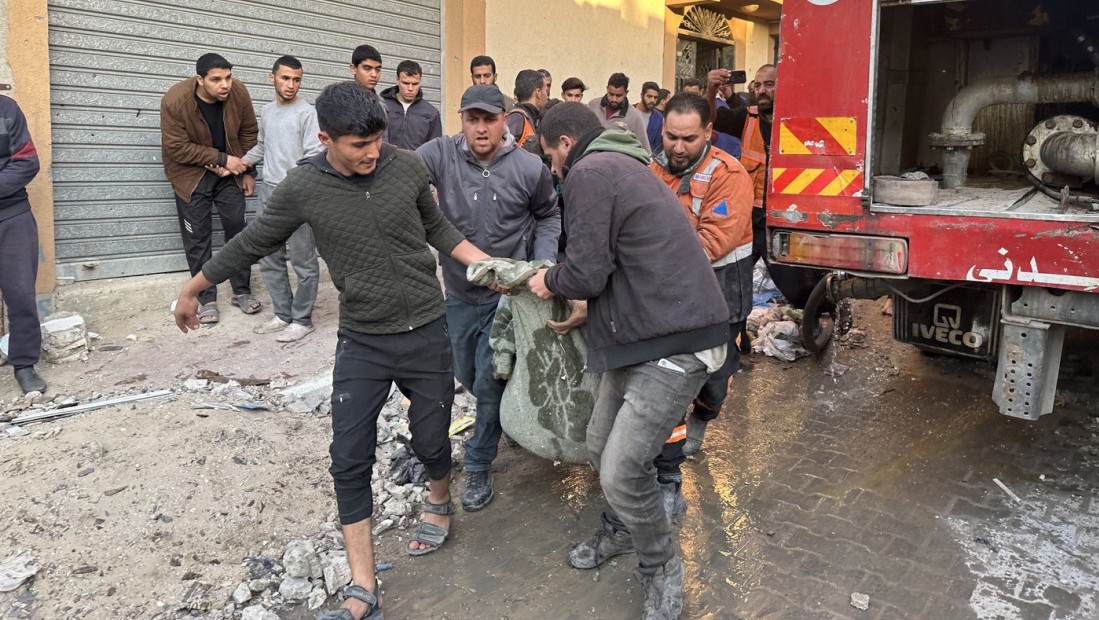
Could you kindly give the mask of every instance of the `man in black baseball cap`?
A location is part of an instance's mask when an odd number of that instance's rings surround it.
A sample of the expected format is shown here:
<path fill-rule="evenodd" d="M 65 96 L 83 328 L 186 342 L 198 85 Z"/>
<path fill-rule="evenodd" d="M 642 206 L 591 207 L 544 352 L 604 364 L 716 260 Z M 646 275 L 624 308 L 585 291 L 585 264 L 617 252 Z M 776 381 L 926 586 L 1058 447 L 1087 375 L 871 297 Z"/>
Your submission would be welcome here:
<path fill-rule="evenodd" d="M 504 96 L 492 83 L 470 86 L 461 97 L 462 133 L 431 140 L 417 149 L 437 189 L 439 205 L 447 219 L 474 244 L 493 257 L 522 260 L 555 259 L 561 222 L 552 176 L 538 157 L 518 147 L 514 137 L 506 129 Z M 485 508 L 494 497 L 491 468 L 501 436 L 500 403 L 506 382 L 494 378 L 489 335 L 500 296 L 497 292 L 468 282 L 465 266 L 441 255 L 446 294 L 447 324 L 453 352 L 455 377 L 477 398 L 475 435 L 464 444 L 466 480 L 461 503 L 468 512 Z"/>
<path fill-rule="evenodd" d="M 469 110 L 476 109 L 495 114 L 503 113 L 506 109 L 506 105 L 503 94 L 495 84 L 479 84 L 467 88 L 461 99 L 459 113 L 463 113 Z"/>

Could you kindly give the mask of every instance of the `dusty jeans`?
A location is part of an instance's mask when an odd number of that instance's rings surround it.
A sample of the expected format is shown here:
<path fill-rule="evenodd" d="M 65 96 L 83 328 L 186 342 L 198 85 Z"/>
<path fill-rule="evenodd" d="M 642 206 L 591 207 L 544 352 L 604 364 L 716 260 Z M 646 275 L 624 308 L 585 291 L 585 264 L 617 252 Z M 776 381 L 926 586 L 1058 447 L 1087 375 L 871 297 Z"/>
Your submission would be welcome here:
<path fill-rule="evenodd" d="M 446 295 L 446 313 L 454 362 L 454 373 L 457 380 L 476 397 L 476 418 L 474 436 L 464 443 L 465 453 L 464 469 L 468 472 L 489 471 L 497 455 L 502 429 L 500 421 L 500 404 L 506 382 L 495 378 L 493 366 L 493 351 L 488 342 L 498 303 L 482 305 L 468 304 L 451 295 Z"/>
<path fill-rule="evenodd" d="M 319 265 L 311 227 L 304 223 L 291 236 L 284 247 L 259 260 L 259 269 L 271 298 L 275 316 L 288 323 L 311 325 L 311 317 L 318 290 Z M 275 186 L 262 182 L 256 184 L 260 206 L 258 212 L 262 213 Z M 297 293 L 292 291 L 286 265 L 287 257 L 298 278 Z"/>
<path fill-rule="evenodd" d="M 603 374 L 586 436 L 592 463 L 600 475 L 600 483 L 608 504 L 603 516 L 604 522 L 613 529 L 626 529 L 631 532 L 641 568 L 661 567 L 676 554 L 672 544 L 670 524 L 666 515 L 653 461 L 660 452 L 673 430 L 682 420 L 684 412 L 708 376 L 706 366 L 693 354 L 681 354 L 658 360 L 608 371 Z"/>

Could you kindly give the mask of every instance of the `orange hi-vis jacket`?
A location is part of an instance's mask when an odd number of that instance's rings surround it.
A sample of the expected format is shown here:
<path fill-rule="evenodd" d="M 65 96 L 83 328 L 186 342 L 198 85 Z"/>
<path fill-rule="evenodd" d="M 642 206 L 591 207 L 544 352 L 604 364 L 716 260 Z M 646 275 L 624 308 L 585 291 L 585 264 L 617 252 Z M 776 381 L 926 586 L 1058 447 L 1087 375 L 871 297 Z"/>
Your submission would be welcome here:
<path fill-rule="evenodd" d="M 689 183 L 681 176 L 674 175 L 654 160 L 649 166 L 679 198 L 689 219 L 696 230 L 704 250 L 715 268 L 750 257 L 753 243 L 752 215 L 753 197 L 753 180 L 742 165 L 731 155 L 711 145 L 706 153 L 691 173 Z"/>
<path fill-rule="evenodd" d="M 766 190 L 767 170 L 767 156 L 766 147 L 760 125 L 759 112 L 757 106 L 750 106 L 743 131 L 741 143 L 742 151 L 739 161 L 751 177 L 754 184 L 754 198 L 753 207 L 761 209 L 764 207 L 764 199 Z"/>

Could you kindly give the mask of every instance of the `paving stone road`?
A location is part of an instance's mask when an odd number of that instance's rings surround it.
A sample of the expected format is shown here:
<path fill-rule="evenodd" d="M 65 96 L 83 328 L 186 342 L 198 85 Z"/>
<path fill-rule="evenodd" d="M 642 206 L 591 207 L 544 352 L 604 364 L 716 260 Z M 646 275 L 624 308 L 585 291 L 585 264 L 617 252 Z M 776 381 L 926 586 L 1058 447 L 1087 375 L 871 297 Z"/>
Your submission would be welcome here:
<path fill-rule="evenodd" d="M 824 359 L 785 364 L 754 354 L 754 369 L 738 374 L 725 413 L 712 425 L 701 457 L 684 464 L 685 491 L 690 507 L 678 528 L 688 581 L 684 618 L 694 619 L 1091 618 L 1099 617 L 1099 411 L 1099 333 L 1072 333 L 1066 351 L 1056 413 L 1033 423 L 1001 416 L 991 401 L 992 365 L 923 354 L 891 340 L 888 321 L 873 303 L 856 305 L 856 324 L 868 329 L 868 349 L 833 348 Z M 451 540 L 442 552 L 414 560 L 404 556 L 398 532 L 384 535 L 378 559 L 396 564 L 384 574 L 387 618 L 630 619 L 639 617 L 641 594 L 631 574 L 636 559 L 625 555 L 595 571 L 576 571 L 565 564 L 569 547 L 597 528 L 602 501 L 596 478 L 588 468 L 556 466 L 515 449 L 502 449 L 496 476 L 497 499 L 486 511 L 457 515 Z M 822 372 L 833 360 L 851 368 L 837 377 Z M 853 593 L 867 596 L 866 611 L 852 605 Z M 287 618 L 312 617 L 300 612 Z"/>

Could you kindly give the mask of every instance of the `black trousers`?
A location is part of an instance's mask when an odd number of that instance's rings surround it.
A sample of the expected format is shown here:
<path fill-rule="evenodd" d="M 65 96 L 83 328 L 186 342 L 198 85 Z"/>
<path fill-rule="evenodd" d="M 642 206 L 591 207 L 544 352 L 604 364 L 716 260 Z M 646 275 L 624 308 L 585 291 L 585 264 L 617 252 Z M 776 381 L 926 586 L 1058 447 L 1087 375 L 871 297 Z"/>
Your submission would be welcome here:
<path fill-rule="evenodd" d="M 245 228 L 245 198 L 242 190 L 236 183 L 234 177 L 221 177 L 208 170 L 199 182 L 189 201 L 183 201 L 179 196 L 175 197 L 184 249 L 191 275 L 199 274 L 203 265 L 212 257 L 212 212 L 215 207 L 221 219 L 226 243 Z M 229 279 L 235 294 L 250 293 L 250 283 L 251 267 L 230 275 Z M 211 287 L 200 292 L 198 296 L 200 303 L 205 304 L 217 300 L 216 287 Z"/>
<path fill-rule="evenodd" d="M 36 300 L 35 286 L 39 257 L 38 235 L 35 217 L 29 211 L 0 221 L 0 293 L 7 308 L 10 330 L 8 357 L 13 367 L 17 369 L 37 364 L 40 358 L 42 339 Z"/>
<path fill-rule="evenodd" d="M 393 382 L 410 403 L 408 411 L 413 452 L 423 464 L 430 480 L 443 480 L 451 470 L 451 446 L 448 433 L 454 394 L 454 380 L 450 342 L 445 317 L 413 330 L 396 334 L 368 335 L 340 327 L 333 373 L 331 467 L 341 524 L 352 524 L 370 518 L 373 512 L 371 481 L 377 443 L 377 418 L 386 402 Z"/>

